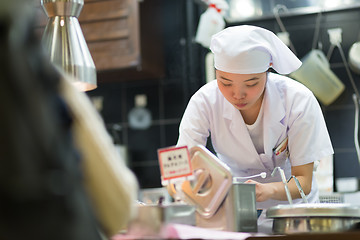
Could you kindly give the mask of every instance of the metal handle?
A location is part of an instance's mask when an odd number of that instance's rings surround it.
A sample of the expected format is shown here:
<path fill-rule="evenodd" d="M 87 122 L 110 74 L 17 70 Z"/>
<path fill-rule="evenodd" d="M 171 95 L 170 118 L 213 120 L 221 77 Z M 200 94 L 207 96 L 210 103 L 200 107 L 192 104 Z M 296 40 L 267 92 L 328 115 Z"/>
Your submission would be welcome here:
<path fill-rule="evenodd" d="M 277 169 L 280 173 L 280 174 L 282 181 L 283 182 L 286 194 L 289 204 L 291 205 L 293 204 L 291 195 L 288 187 L 287 182 L 283 169 L 279 168 L 281 167 L 278 167 L 274 168 L 274 169 L 271 175 L 271 176 L 275 176 L 274 175 Z"/>
<path fill-rule="evenodd" d="M 300 183 L 296 177 L 292 175 L 288 180 L 287 182 L 288 182 L 292 179 L 290 178 L 294 178 L 296 185 L 302 198 L 305 203 L 309 203 L 308 202 L 307 198 L 302 188 Z"/>

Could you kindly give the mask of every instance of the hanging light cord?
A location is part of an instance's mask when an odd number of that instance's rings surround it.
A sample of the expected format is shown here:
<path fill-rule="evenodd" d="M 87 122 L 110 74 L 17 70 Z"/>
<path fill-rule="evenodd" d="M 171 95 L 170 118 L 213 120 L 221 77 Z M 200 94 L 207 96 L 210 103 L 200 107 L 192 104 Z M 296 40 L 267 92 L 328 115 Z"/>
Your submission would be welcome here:
<path fill-rule="evenodd" d="M 340 43 L 337 43 L 336 46 L 339 50 L 342 59 L 344 64 L 349 78 L 355 93 L 354 93 L 352 97 L 354 102 L 355 108 L 355 119 L 354 134 L 354 138 L 355 148 L 357 153 L 357 157 L 360 164 L 360 152 L 358 136 L 359 116 L 359 104 L 360 96 L 354 80 L 352 76 L 351 72 L 344 53 Z M 331 52 L 332 52 L 335 46 L 331 46 Z M 330 56 L 328 53 L 328 57 Z"/>

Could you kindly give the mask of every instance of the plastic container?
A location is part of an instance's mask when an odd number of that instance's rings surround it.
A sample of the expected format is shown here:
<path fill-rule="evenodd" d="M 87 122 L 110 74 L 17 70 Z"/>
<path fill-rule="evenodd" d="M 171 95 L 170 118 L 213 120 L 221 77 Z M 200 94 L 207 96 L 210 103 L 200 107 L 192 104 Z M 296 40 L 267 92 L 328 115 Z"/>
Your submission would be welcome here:
<path fill-rule="evenodd" d="M 303 64 L 298 70 L 290 74 L 290 78 L 291 77 L 298 81 L 302 83 L 312 91 L 319 101 L 325 105 L 329 105 L 335 101 L 340 95 L 344 91 L 345 87 L 341 80 L 334 74 L 330 68 L 330 65 L 326 57 L 322 51 L 314 49 L 305 56 L 302 60 Z"/>

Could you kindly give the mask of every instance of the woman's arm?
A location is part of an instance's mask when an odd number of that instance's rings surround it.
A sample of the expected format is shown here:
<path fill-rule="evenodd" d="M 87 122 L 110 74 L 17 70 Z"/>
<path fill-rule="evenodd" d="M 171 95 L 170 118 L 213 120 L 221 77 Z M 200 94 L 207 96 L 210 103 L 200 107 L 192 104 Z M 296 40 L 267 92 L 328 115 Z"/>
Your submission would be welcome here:
<path fill-rule="evenodd" d="M 245 182 L 255 184 L 256 184 L 255 189 L 256 187 L 256 200 L 259 202 L 265 201 L 271 199 L 284 201 L 288 201 L 286 194 L 283 182 L 261 183 L 251 180 Z M 306 195 L 310 193 L 312 184 L 313 170 L 313 163 L 297 166 L 291 168 L 292 175 L 298 179 L 303 190 Z M 289 190 L 293 199 L 302 198 L 297 187 L 294 179 L 291 179 L 288 184 Z"/>
<path fill-rule="evenodd" d="M 210 118 L 208 109 L 209 105 L 201 94 L 196 93 L 190 100 L 184 113 L 179 127 L 179 135 L 178 140 L 176 146 L 188 146 L 189 150 L 192 146 L 201 145 L 205 146 L 207 139 L 209 136 L 209 131 L 210 125 L 209 118 Z"/>

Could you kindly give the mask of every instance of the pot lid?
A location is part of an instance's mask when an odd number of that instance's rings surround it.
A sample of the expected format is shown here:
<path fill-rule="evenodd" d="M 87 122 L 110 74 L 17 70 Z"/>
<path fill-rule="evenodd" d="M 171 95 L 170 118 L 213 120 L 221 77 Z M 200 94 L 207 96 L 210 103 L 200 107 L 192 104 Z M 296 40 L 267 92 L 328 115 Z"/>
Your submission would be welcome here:
<path fill-rule="evenodd" d="M 191 161 L 196 179 L 194 182 L 184 181 L 182 185 L 182 190 L 186 198 L 190 203 L 195 205 L 197 212 L 205 218 L 211 218 L 221 205 L 232 185 L 232 174 L 229 167 L 222 162 L 213 154 L 203 146 L 196 146 L 190 149 Z"/>
<path fill-rule="evenodd" d="M 266 215 L 269 218 L 275 218 L 296 217 L 353 217 L 360 218 L 360 206 L 356 206 L 348 204 L 336 203 L 308 203 L 310 204 L 303 203 L 305 204 L 283 205 L 279 205 L 272 207 L 267 210 Z"/>

